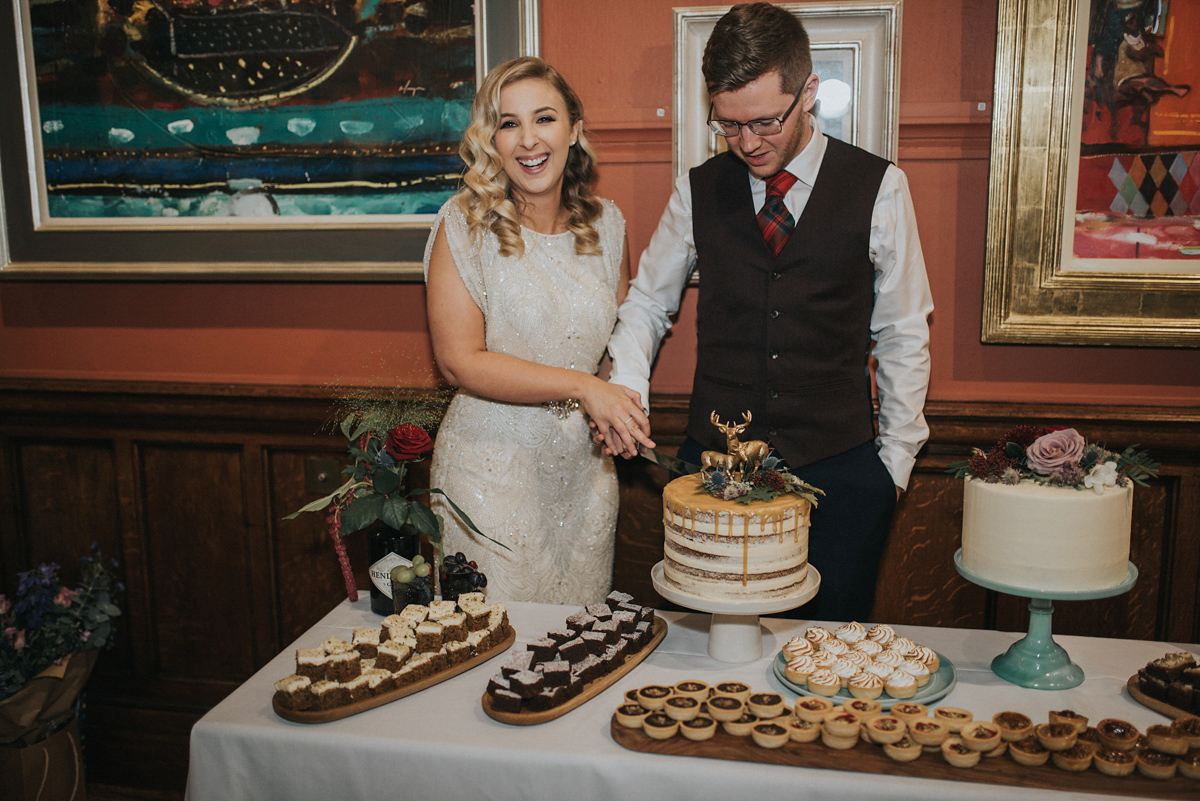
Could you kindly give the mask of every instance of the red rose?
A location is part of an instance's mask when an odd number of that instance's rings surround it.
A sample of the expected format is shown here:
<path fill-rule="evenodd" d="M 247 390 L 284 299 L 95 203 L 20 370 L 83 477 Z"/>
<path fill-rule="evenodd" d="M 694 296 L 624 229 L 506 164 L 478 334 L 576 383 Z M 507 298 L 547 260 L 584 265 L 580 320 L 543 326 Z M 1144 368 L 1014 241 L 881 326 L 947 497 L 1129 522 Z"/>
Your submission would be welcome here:
<path fill-rule="evenodd" d="M 398 461 L 411 459 L 431 450 L 433 446 L 433 442 L 425 431 L 416 425 L 408 423 L 398 425 L 388 433 L 384 448 L 387 453 Z"/>

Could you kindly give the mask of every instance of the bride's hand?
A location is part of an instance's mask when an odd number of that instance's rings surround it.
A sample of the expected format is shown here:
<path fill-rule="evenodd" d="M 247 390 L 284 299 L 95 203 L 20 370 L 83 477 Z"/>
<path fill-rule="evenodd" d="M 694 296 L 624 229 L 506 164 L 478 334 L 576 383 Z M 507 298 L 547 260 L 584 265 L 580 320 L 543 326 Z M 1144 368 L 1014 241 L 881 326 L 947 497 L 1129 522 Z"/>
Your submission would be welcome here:
<path fill-rule="evenodd" d="M 597 378 L 580 399 L 593 426 L 594 439 L 598 442 L 604 442 L 606 452 L 614 455 L 619 453 L 629 459 L 637 455 L 639 447 L 654 449 L 656 444 L 649 438 L 650 422 L 643 411 L 639 393 L 619 384 L 612 384 Z"/>

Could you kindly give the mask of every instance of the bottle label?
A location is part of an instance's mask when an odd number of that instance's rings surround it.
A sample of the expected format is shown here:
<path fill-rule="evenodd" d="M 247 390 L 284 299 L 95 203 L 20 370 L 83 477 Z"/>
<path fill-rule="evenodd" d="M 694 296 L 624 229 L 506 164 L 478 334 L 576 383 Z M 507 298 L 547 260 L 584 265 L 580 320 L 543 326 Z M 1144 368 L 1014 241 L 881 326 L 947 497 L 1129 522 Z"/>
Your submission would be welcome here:
<path fill-rule="evenodd" d="M 408 559 L 398 555 L 394 552 L 390 552 L 369 567 L 369 572 L 371 580 L 375 587 L 388 598 L 392 598 L 391 572 L 396 566 L 412 567 L 412 562 Z"/>

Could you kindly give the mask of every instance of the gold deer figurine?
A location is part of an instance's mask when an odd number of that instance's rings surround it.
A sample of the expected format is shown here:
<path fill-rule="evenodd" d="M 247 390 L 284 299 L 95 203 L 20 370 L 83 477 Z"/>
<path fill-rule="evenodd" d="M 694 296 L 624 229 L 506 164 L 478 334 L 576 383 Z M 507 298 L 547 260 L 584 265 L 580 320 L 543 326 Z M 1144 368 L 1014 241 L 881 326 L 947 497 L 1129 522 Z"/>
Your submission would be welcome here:
<path fill-rule="evenodd" d="M 725 424 L 720 421 L 715 410 L 710 415 L 710 420 L 717 429 L 727 437 L 727 455 L 716 451 L 703 451 L 702 456 L 702 469 L 713 468 L 724 469 L 732 473 L 736 471 L 740 475 L 747 465 L 761 463 L 769 453 L 769 447 L 765 441 L 755 440 L 740 442 L 737 435 L 743 432 L 752 420 L 751 411 L 744 412 L 744 422 L 740 424 Z"/>

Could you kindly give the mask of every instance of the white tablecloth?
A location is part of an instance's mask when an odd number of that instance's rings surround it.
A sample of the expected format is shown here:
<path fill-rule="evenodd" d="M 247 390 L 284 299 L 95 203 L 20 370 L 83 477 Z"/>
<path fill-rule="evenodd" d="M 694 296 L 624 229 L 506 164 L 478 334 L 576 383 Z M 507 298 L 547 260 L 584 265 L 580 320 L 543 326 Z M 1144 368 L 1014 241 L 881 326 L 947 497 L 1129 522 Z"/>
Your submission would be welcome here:
<path fill-rule="evenodd" d="M 500 669 L 504 655 L 427 690 L 356 716 L 319 725 L 296 724 L 278 718 L 271 708 L 274 681 L 293 672 L 295 647 L 315 647 L 332 635 L 349 639 L 352 628 L 380 623 L 364 600 L 340 605 L 198 722 L 191 733 L 187 800 L 194 801 L 341 799 L 524 799 L 626 799 L 662 801 L 741 798 L 772 799 L 963 799 L 963 792 L 986 799 L 1070 799 L 1071 793 L 631 752 L 613 742 L 609 732 L 611 715 L 628 688 L 695 678 L 710 683 L 734 679 L 795 698 L 773 675 L 770 662 L 785 641 L 812 623 L 762 617 L 764 657 L 749 664 L 718 663 L 706 654 L 709 615 L 665 613 L 668 635 L 644 663 L 596 698 L 552 722 L 536 726 L 509 726 L 486 717 L 479 702 L 489 678 Z M 1087 675 L 1082 686 L 1066 691 L 1035 691 L 1009 684 L 990 672 L 989 661 L 1024 634 L 955 629 L 897 626 L 897 631 L 937 650 L 956 665 L 958 684 L 942 703 L 968 708 L 980 719 L 1010 708 L 1044 721 L 1049 710 L 1070 708 L 1096 721 L 1105 717 L 1121 717 L 1142 728 L 1167 719 L 1130 699 L 1123 685 L 1139 667 L 1171 650 L 1200 649 L 1166 643 L 1056 636 Z M 572 607 L 514 603 L 506 605 L 517 634 L 515 649 L 563 624 Z"/>

